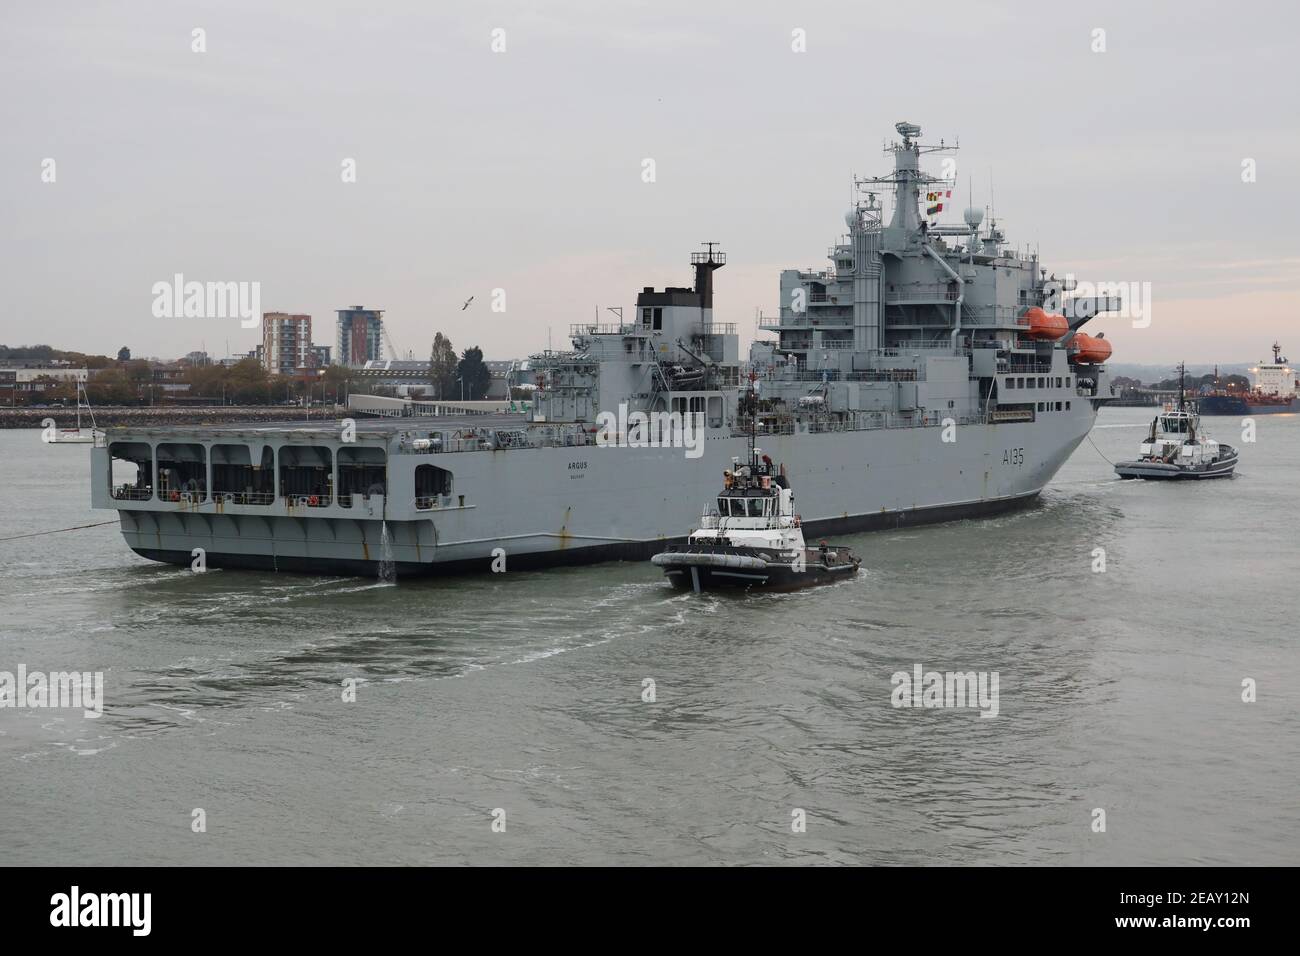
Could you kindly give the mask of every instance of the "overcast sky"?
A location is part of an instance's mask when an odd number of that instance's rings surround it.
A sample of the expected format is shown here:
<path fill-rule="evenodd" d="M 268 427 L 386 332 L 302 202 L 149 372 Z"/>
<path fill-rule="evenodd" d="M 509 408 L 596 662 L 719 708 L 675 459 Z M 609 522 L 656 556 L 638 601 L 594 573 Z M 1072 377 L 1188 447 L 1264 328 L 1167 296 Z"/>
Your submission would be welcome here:
<path fill-rule="evenodd" d="M 881 145 L 899 119 L 921 124 L 925 141 L 961 138 L 952 221 L 959 221 L 969 177 L 978 206 L 991 200 L 1012 244 L 1037 244 L 1048 269 L 1092 280 L 1152 283 L 1152 325 L 1136 330 L 1128 319 L 1099 319 L 1119 362 L 1252 361 L 1276 339 L 1300 356 L 1300 251 L 1294 238 L 1300 166 L 1300 16 L 1294 3 L 795 3 L 560 0 L 486 3 L 451 2 L 18 2 L 0 12 L 0 274 L 4 281 L 0 342 L 171 358 L 204 345 L 213 355 L 247 352 L 261 335 L 234 320 L 154 318 L 152 285 L 162 280 L 260 281 L 264 309 L 311 313 L 317 343 L 334 344 L 334 309 L 357 304 L 384 309 L 397 348 L 426 358 L 435 330 L 501 359 L 564 343 L 568 327 L 610 306 L 630 307 L 642 285 L 689 284 L 688 256 L 704 239 L 721 241 L 729 265 L 717 275 L 715 313 L 752 337 L 754 310 L 776 311 L 780 268 L 824 265 L 850 197 L 851 176 L 888 172 Z M 506 290 L 506 312 L 491 312 L 493 288 Z M 1256 160 L 1257 182 L 1242 183 L 1242 161 Z M 657 181 L 642 182 L 642 159 L 655 159 Z M 806 30 L 806 53 L 792 51 L 793 30 Z M 342 163 L 354 158 L 357 182 L 343 183 Z M 206 31 L 206 52 L 192 52 L 194 29 Z M 42 182 L 43 160 L 55 159 L 55 182 Z M 491 51 L 496 28 L 505 30 L 505 53 Z M 1105 29 L 1105 53 L 1093 52 L 1095 28 Z"/>

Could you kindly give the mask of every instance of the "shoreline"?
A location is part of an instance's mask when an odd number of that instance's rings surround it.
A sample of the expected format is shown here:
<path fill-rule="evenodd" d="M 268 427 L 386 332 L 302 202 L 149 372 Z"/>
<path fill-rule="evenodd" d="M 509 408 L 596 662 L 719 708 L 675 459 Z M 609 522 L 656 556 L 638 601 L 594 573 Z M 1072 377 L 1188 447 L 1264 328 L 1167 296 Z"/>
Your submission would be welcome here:
<path fill-rule="evenodd" d="M 100 428 L 124 426 L 205 424 L 243 422 L 271 422 L 308 421 L 306 408 L 295 406 L 123 406 L 95 407 L 94 412 L 95 426 Z M 61 428 L 76 426 L 77 412 L 76 407 L 62 408 L 0 407 L 0 429 L 40 429 L 44 419 L 50 418 Z M 310 421 L 334 420 L 346 409 L 332 405 L 312 407 Z M 83 413 L 82 427 L 89 427 L 87 416 Z"/>

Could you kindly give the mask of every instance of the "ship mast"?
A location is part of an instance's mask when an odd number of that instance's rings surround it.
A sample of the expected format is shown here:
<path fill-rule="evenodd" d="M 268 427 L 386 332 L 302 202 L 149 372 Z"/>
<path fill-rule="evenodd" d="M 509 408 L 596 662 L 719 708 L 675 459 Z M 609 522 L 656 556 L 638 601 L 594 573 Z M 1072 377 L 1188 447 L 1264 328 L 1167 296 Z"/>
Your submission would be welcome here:
<path fill-rule="evenodd" d="M 855 187 L 890 185 L 894 187 L 893 214 L 888 228 L 893 234 L 897 245 L 901 247 L 920 242 L 922 235 L 921 195 L 923 186 L 939 185 L 951 190 L 953 184 L 950 180 L 925 174 L 920 169 L 920 156 L 929 153 L 949 153 L 957 149 L 957 145 L 947 146 L 942 139 L 937 147 L 920 144 L 921 126 L 907 122 L 898 122 L 895 127 L 903 142 L 886 146 L 885 151 L 894 153 L 895 171 L 889 176 L 855 178 Z"/>
<path fill-rule="evenodd" d="M 756 457 L 756 435 L 758 416 L 756 385 L 757 373 L 751 369 L 749 374 L 750 382 L 750 397 L 751 411 L 749 435 L 749 461 L 751 478 L 755 473 L 757 464 Z"/>

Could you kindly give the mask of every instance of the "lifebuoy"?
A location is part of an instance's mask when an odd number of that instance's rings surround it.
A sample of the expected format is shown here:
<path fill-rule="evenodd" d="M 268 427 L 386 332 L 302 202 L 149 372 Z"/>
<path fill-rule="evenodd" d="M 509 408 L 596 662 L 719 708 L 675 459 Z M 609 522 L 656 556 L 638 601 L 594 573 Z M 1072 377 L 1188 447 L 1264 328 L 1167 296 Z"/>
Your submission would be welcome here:
<path fill-rule="evenodd" d="M 319 505 L 319 498 L 315 495 L 311 495 L 308 499 L 308 505 L 314 507 Z"/>
<path fill-rule="evenodd" d="M 180 498 L 179 492 L 173 489 L 170 494 L 170 500 L 173 502 L 179 502 Z"/>

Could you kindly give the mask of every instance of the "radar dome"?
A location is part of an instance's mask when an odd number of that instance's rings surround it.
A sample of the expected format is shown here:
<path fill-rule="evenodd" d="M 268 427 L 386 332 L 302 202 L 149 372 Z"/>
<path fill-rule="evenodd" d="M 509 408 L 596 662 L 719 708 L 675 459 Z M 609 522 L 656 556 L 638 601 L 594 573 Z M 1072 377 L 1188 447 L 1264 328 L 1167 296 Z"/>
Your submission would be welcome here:
<path fill-rule="evenodd" d="M 847 227 L 851 230 L 856 226 L 858 218 L 858 212 L 856 207 L 851 207 L 844 213 L 844 220 Z"/>
<path fill-rule="evenodd" d="M 981 223 L 983 218 L 983 211 L 974 207 L 969 207 L 964 212 L 964 220 L 967 225 L 973 229 L 978 227 Z"/>

